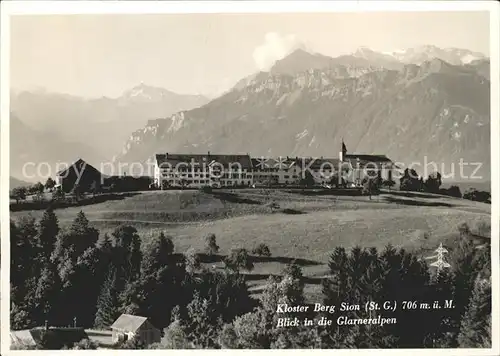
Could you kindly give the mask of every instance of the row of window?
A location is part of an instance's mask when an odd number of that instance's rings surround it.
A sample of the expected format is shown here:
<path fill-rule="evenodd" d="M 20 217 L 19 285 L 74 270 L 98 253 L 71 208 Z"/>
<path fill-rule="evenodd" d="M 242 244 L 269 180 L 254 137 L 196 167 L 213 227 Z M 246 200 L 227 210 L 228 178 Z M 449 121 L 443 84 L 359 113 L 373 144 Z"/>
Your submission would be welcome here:
<path fill-rule="evenodd" d="M 184 178 L 182 179 L 189 178 L 193 179 L 200 178 L 208 178 L 211 176 L 208 174 L 176 174 L 164 174 L 163 177 L 168 179 L 171 178 L 179 178 L 177 179 Z M 243 173 L 239 174 L 235 173 L 231 174 L 227 173 L 223 173 L 220 177 L 218 176 L 213 178 L 238 179 L 243 179 L 252 178 L 252 174 Z"/>
<path fill-rule="evenodd" d="M 216 171 L 220 173 L 221 169 L 213 168 L 184 168 L 172 169 L 169 167 L 162 167 L 161 170 L 164 173 L 172 172 L 187 173 L 206 173 Z M 251 172 L 251 170 L 233 168 L 235 169 L 233 169 L 229 171 L 236 172 L 241 172 L 245 173 L 247 172 Z"/>
<path fill-rule="evenodd" d="M 242 184 L 248 185 L 252 185 L 250 180 L 245 181 L 235 182 L 231 180 L 225 181 L 227 180 L 222 180 L 218 182 L 219 184 L 223 186 L 230 186 Z M 211 184 L 210 180 L 194 180 L 189 183 L 197 184 Z M 165 181 L 166 182 L 170 185 L 174 185 L 179 183 L 179 181 L 170 179 Z"/>

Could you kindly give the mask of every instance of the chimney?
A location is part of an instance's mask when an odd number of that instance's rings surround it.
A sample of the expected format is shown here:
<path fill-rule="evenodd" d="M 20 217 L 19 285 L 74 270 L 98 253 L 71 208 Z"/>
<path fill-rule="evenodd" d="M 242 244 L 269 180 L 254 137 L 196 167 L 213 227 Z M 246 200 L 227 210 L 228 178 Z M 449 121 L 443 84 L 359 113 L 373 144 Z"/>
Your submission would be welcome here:
<path fill-rule="evenodd" d="M 48 320 L 45 320 L 45 326 L 44 324 L 45 330 L 48 330 L 49 329 Z"/>
<path fill-rule="evenodd" d="M 210 157 L 210 151 L 208 151 L 208 157 Z"/>

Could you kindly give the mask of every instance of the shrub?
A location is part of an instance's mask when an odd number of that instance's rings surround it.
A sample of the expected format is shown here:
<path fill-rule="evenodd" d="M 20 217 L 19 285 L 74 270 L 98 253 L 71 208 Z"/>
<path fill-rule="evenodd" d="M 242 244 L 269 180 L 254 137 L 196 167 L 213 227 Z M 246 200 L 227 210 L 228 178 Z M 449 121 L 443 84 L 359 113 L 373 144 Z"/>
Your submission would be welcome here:
<path fill-rule="evenodd" d="M 470 235 L 470 228 L 466 222 L 462 223 L 458 226 L 458 230 L 460 234 L 461 237 L 466 237 Z"/>
<path fill-rule="evenodd" d="M 363 195 L 366 195 L 370 196 L 370 200 L 372 195 L 380 193 L 379 192 L 379 183 L 380 179 L 374 178 L 365 177 L 362 182 L 363 187 L 362 192 Z"/>
<path fill-rule="evenodd" d="M 256 255 L 269 257 L 271 254 L 269 247 L 265 244 L 263 243 L 261 243 L 255 247 L 252 251 L 252 254 Z"/>
<path fill-rule="evenodd" d="M 382 185 L 382 186 L 387 188 L 390 189 L 397 183 L 393 180 L 391 179 L 389 180 L 383 180 Z"/>
<path fill-rule="evenodd" d="M 304 212 L 297 210 L 288 208 L 284 208 L 286 209 L 283 209 L 283 213 L 293 215 L 298 215 L 303 213 Z"/>
<path fill-rule="evenodd" d="M 212 193 L 212 187 L 208 186 L 204 186 L 200 188 L 200 190 L 201 192 L 209 194 Z"/>
<path fill-rule="evenodd" d="M 274 212 L 279 209 L 280 209 L 280 205 L 275 202 L 276 201 L 272 201 L 268 203 L 264 206 L 267 208 L 272 212 Z"/>
<path fill-rule="evenodd" d="M 250 259 L 247 250 L 243 248 L 239 249 L 233 249 L 228 257 L 225 258 L 226 267 L 232 270 L 236 271 L 240 269 L 244 269 L 250 272 L 254 267 L 253 263 Z"/>
<path fill-rule="evenodd" d="M 479 191 L 473 188 L 468 190 L 464 193 L 463 198 L 469 200 L 482 202 L 489 203 L 491 202 L 491 195 L 489 192 L 483 191 Z"/>
<path fill-rule="evenodd" d="M 65 194 L 63 190 L 59 188 L 56 188 L 52 193 L 52 200 L 55 201 L 64 201 L 65 199 Z"/>
<path fill-rule="evenodd" d="M 84 339 L 74 344 L 73 349 L 76 350 L 86 350 L 84 349 L 91 350 L 96 350 L 98 347 L 98 345 L 92 341 L 88 339 Z"/>
<path fill-rule="evenodd" d="M 447 195 L 454 197 L 461 198 L 462 196 L 462 194 L 459 187 L 454 185 L 447 189 Z"/>
<path fill-rule="evenodd" d="M 212 234 L 208 234 L 205 238 L 206 244 L 206 250 L 207 254 L 211 255 L 215 254 L 219 252 L 219 247 L 216 242 L 216 238 L 215 234 L 211 233 Z"/>
<path fill-rule="evenodd" d="M 27 188 L 25 187 L 17 187 L 13 189 L 12 188 L 11 195 L 10 193 L 11 198 L 15 199 L 17 203 L 21 200 L 25 200 L 26 198 L 27 192 Z"/>
<path fill-rule="evenodd" d="M 193 273 L 199 269 L 201 267 L 200 258 L 199 256 L 193 248 L 189 248 L 185 254 L 186 271 L 189 273 Z"/>

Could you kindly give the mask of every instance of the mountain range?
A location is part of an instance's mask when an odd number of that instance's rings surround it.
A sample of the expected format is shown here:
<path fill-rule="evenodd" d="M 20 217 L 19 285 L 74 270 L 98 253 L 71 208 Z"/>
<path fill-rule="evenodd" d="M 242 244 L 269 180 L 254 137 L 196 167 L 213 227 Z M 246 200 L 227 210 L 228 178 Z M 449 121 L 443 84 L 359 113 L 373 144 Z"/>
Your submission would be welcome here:
<path fill-rule="evenodd" d="M 20 169 L 28 160 L 38 162 L 48 162 L 53 166 L 55 162 L 62 160 L 69 163 L 81 157 L 91 164 L 110 161 L 120 150 L 124 142 L 135 129 L 146 124 L 148 119 L 167 116 L 182 110 L 190 109 L 207 103 L 210 99 L 197 95 L 186 95 L 178 94 L 162 88 L 140 84 L 124 92 L 119 98 L 101 98 L 89 99 L 63 94 L 48 92 L 43 90 L 11 92 L 11 171 L 20 178 L 25 179 Z"/>
<path fill-rule="evenodd" d="M 149 121 L 146 126 L 132 134 L 118 159 L 127 162 L 144 161 L 158 152 L 218 152 L 249 153 L 253 155 L 312 156 L 324 156 L 337 157 L 343 138 L 350 152 L 386 155 L 395 161 L 408 165 L 412 163 L 437 162 L 439 171 L 450 173 L 452 163 L 457 171 L 460 158 L 467 162 L 482 162 L 481 174 L 487 179 L 490 171 L 490 105 L 489 59 L 481 58 L 455 65 L 438 58 L 418 63 L 404 63 L 396 59 L 389 61 L 383 54 L 381 60 L 368 55 L 357 57 L 355 52 L 353 61 L 346 57 L 333 58 L 297 50 L 275 64 L 268 72 L 259 72 L 240 81 L 231 91 L 201 107 L 177 113 L 168 118 Z M 466 50 L 460 50 L 456 56 L 467 56 Z"/>
<path fill-rule="evenodd" d="M 116 98 L 105 97 L 89 99 L 63 94 L 48 92 L 43 90 L 15 92 L 11 93 L 10 109 L 21 121 L 34 130 L 59 135 L 70 141 L 75 141 L 86 144 L 91 143 L 94 149 L 105 157 L 110 157 L 119 150 L 123 143 L 132 131 L 146 123 L 148 119 L 167 116 L 182 110 L 191 109 L 206 103 L 210 100 L 200 95 L 181 95 L 162 88 L 139 84 Z"/>
<path fill-rule="evenodd" d="M 351 54 L 335 58 L 298 49 L 280 60 L 267 72 L 258 72 L 243 78 L 224 94 L 212 100 L 196 96 L 178 96 L 168 91 L 143 85 L 135 87 L 116 99 L 103 98 L 90 100 L 48 93 L 19 93 L 11 101 L 11 108 L 24 123 L 38 132 L 56 132 L 63 141 L 77 143 L 66 149 L 74 161 L 79 156 L 89 161 L 116 156 L 116 162 L 144 162 L 158 152 L 215 153 L 249 153 L 253 155 L 314 156 L 337 156 L 343 138 L 350 152 L 386 155 L 395 161 L 404 163 L 434 161 L 445 164 L 444 171 L 449 172 L 451 164 L 462 160 L 483 163 L 481 174 L 489 178 L 490 144 L 490 106 L 489 57 L 464 49 L 443 49 L 433 46 L 422 47 L 383 54 L 363 47 Z"/>

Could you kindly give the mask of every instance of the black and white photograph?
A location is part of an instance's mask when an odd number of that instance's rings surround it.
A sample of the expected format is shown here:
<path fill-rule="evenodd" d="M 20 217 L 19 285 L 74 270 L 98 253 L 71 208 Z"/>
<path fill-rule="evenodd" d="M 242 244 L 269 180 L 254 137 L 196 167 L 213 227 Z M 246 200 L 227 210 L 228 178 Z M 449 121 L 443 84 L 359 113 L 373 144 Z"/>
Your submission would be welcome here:
<path fill-rule="evenodd" d="M 2 354 L 20 350 L 153 350 L 400 349 L 414 353 L 456 349 L 458 354 L 498 355 L 499 210 L 498 35 L 498 6 L 497 2 L 447 1 L 338 2 L 312 3 L 262 2 L 224 2 L 216 12 L 209 1 L 167 2 L 113 2 L 83 2 L 58 13 L 57 1 L 40 13 L 16 11 L 15 4 L 2 4 L 2 59 L 2 115 L 2 282 Z"/>

